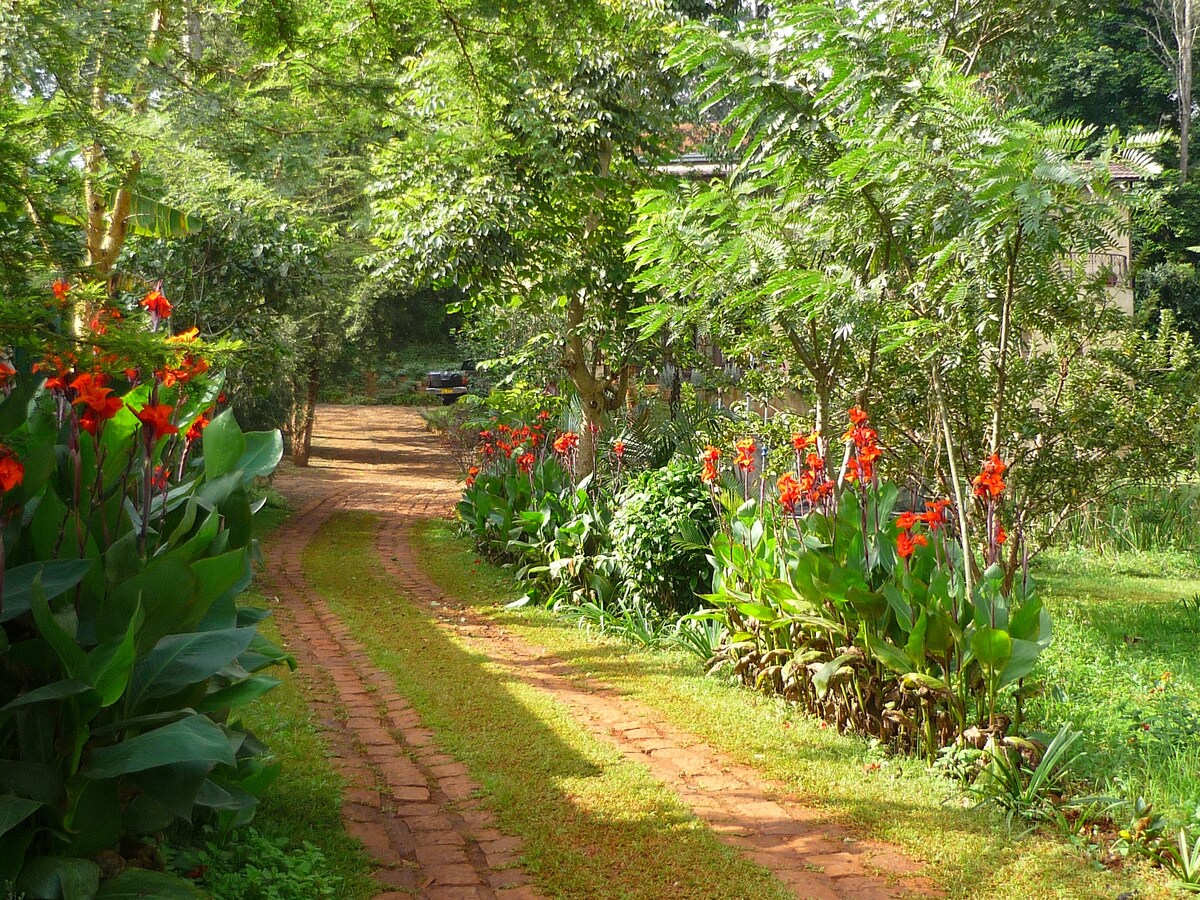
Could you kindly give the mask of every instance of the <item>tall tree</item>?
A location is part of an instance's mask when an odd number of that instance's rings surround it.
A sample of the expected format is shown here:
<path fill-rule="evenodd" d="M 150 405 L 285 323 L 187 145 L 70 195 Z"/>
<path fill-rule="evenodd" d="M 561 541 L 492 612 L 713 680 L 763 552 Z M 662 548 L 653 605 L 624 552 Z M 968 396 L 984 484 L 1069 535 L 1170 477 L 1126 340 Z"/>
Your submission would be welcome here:
<path fill-rule="evenodd" d="M 1179 175 L 1181 184 L 1187 183 L 1189 172 L 1189 146 L 1194 103 L 1193 84 L 1193 64 L 1197 35 L 1200 30 L 1200 15 L 1197 15 L 1196 0 L 1149 0 L 1146 7 L 1150 17 L 1145 27 L 1164 64 L 1172 74 L 1175 89 L 1179 128 Z"/>
<path fill-rule="evenodd" d="M 605 415 L 624 404 L 635 342 L 628 328 L 631 310 L 641 303 L 629 279 L 623 248 L 632 210 L 632 194 L 651 170 L 673 100 L 671 86 L 659 76 L 659 23 L 642 18 L 637 4 L 582 3 L 513 13 L 487 27 L 465 15 L 455 20 L 454 41 L 427 54 L 411 74 L 409 104 L 421 113 L 416 126 L 380 164 L 376 201 L 379 271 L 421 283 L 451 283 L 466 292 L 470 303 L 557 311 L 560 366 L 578 395 L 582 410 L 580 464 L 585 474 L 594 456 L 590 449 Z M 447 66 L 466 73 L 458 91 L 447 90 Z"/>
<path fill-rule="evenodd" d="M 1108 248 L 1130 199 L 1109 176 L 1114 163 L 1154 171 L 1153 158 L 1140 146 L 1111 145 L 1091 159 L 1093 133 L 1077 123 L 1042 125 L 997 106 L 979 79 L 965 77 L 918 32 L 879 29 L 872 11 L 831 6 L 781 7 L 759 33 L 731 38 L 694 25 L 678 44 L 672 61 L 696 74 L 712 102 L 731 101 L 732 150 L 742 158 L 733 183 L 643 193 L 631 249 L 647 288 L 662 295 L 641 317 L 647 330 L 680 318 L 708 329 L 735 352 L 764 347 L 790 362 L 832 444 L 830 405 L 863 402 L 901 438 L 893 449 L 905 459 L 916 484 L 956 496 L 964 554 L 972 550 L 969 478 L 983 454 L 999 453 L 1014 461 L 1019 528 L 1074 505 L 1097 486 L 1128 478 L 1128 466 L 1112 465 L 1115 384 L 1128 376 L 1128 323 L 1105 305 L 1103 278 L 1088 270 L 1088 255 Z M 1155 433 L 1163 402 L 1146 399 L 1144 424 L 1125 426 L 1120 437 L 1176 463 L 1179 432 Z M 1153 398 L 1160 378 L 1142 369 L 1126 389 Z M 1091 480 L 1084 482 L 1070 459 L 1080 459 Z"/>

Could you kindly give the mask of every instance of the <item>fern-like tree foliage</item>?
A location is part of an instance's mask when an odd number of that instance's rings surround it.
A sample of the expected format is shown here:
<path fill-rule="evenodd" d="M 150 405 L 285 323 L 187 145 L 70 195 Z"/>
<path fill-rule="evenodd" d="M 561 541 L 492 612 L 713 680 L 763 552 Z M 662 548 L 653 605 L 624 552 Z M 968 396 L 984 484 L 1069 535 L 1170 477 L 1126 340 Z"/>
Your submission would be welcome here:
<path fill-rule="evenodd" d="M 1171 474 L 1191 456 L 1193 349 L 1168 327 L 1150 342 L 1109 301 L 1101 256 L 1126 229 L 1131 208 L 1149 201 L 1149 191 L 1129 185 L 1128 174 L 1153 175 L 1155 136 L 1123 140 L 1072 121 L 1043 125 L 999 105 L 928 32 L 905 31 L 869 5 L 778 5 L 765 21 L 726 33 L 695 23 L 681 29 L 669 63 L 691 82 L 709 108 L 726 111 L 732 174 L 723 179 L 641 191 L 628 251 L 638 271 L 637 285 L 657 300 L 640 310 L 638 324 L 645 340 L 667 326 L 696 328 L 737 359 L 782 363 L 812 404 L 816 427 L 837 441 L 841 408 L 853 402 L 869 406 L 919 490 L 956 497 L 965 549 L 972 543 L 969 481 L 984 454 L 997 452 L 1014 461 L 1015 528 L 1049 534 L 1062 513 L 1128 479 Z"/>

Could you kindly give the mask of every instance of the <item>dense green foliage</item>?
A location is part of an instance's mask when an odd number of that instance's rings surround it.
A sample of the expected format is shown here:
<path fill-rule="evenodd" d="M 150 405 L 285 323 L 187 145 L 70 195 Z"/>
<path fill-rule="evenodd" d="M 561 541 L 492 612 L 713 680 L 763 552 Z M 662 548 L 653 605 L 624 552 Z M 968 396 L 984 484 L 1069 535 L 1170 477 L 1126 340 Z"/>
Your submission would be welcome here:
<path fill-rule="evenodd" d="M 133 869 L 102 887 L 95 857 L 105 851 L 137 855 L 138 845 L 176 821 L 205 816 L 225 830 L 250 820 L 259 794 L 279 772 L 264 746 L 242 727 L 233 711 L 279 683 L 260 671 L 290 658 L 256 631 L 264 611 L 239 605 L 256 551 L 249 491 L 255 479 L 272 473 L 283 452 L 279 432 L 243 433 L 229 409 L 213 414 L 223 380 L 207 375 L 200 342 L 190 335 L 163 340 L 158 313 L 150 312 L 150 335 L 142 332 L 142 312 L 113 307 L 96 314 L 105 323 L 88 334 L 96 343 L 79 362 L 51 321 L 25 337 L 45 353 L 35 374 L 27 361 L 9 377 L 0 407 L 0 508 L 3 525 L 0 626 L 0 802 L 4 827 L 0 845 L 0 880 L 28 898 L 86 898 L 111 895 L 138 879 L 150 879 L 157 896 L 194 896 L 189 885 Z M 142 302 L 158 311 L 153 292 Z"/>
<path fill-rule="evenodd" d="M 624 581 L 625 603 L 667 613 L 686 613 L 697 607 L 697 594 L 706 593 L 709 587 L 703 546 L 716 530 L 715 511 L 704 487 L 696 478 L 694 463 L 677 458 L 662 468 L 638 473 L 623 486 L 615 499 L 616 509 L 609 527 L 614 553 Z"/>

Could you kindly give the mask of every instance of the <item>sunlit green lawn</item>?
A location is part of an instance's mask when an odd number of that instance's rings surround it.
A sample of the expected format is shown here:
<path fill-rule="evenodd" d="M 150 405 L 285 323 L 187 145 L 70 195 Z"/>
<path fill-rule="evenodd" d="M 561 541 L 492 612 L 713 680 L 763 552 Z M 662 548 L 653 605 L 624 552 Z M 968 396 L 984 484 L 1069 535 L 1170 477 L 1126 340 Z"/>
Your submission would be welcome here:
<path fill-rule="evenodd" d="M 1149 556 L 1108 560 L 1077 555 L 1049 557 L 1037 570 L 1055 624 L 1054 639 L 1041 670 L 1046 685 L 1044 694 L 1029 705 L 1032 720 L 1054 727 L 1066 721 L 1085 733 L 1087 754 L 1079 769 L 1099 791 L 1129 800 L 1143 795 L 1176 822 L 1187 821 L 1200 801 L 1200 610 L 1189 613 L 1179 601 L 1200 592 L 1200 570 L 1187 571 L 1180 559 Z"/>

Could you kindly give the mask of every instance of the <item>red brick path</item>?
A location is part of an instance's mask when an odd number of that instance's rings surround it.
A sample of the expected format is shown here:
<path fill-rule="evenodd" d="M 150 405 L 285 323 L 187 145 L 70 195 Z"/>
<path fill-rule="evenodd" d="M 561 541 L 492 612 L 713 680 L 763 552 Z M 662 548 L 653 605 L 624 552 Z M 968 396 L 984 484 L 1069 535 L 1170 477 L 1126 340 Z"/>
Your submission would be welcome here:
<path fill-rule="evenodd" d="M 309 501 L 275 534 L 268 556 L 271 579 L 282 597 L 280 627 L 306 672 L 337 763 L 350 783 L 343 814 L 348 827 L 383 864 L 379 878 L 396 889 L 433 897 L 536 897 L 516 863 L 521 841 L 497 832 L 464 768 L 437 750 L 432 733 L 422 727 L 418 717 L 300 575 L 300 554 L 317 529 L 338 509 L 367 509 L 381 517 L 377 548 L 386 569 L 395 576 L 403 597 L 421 605 L 474 651 L 484 653 L 527 683 L 547 692 L 589 731 L 647 769 L 675 792 L 720 838 L 775 874 L 797 897 L 815 900 L 879 900 L 936 894 L 916 863 L 892 847 L 854 839 L 815 810 L 789 799 L 785 788 L 659 718 L 656 711 L 580 674 L 563 661 L 533 647 L 454 598 L 443 595 L 423 573 L 407 537 L 417 520 L 446 513 L 459 493 L 452 468 L 412 411 L 342 407 L 320 410 L 312 467 L 282 473 L 276 485 L 297 504 Z M 349 713 L 343 721 L 332 716 L 337 704 Z"/>

